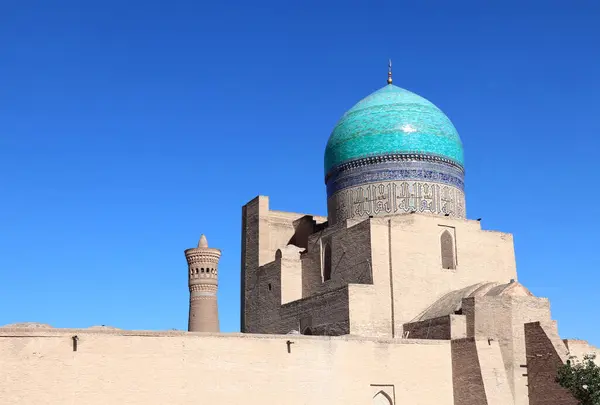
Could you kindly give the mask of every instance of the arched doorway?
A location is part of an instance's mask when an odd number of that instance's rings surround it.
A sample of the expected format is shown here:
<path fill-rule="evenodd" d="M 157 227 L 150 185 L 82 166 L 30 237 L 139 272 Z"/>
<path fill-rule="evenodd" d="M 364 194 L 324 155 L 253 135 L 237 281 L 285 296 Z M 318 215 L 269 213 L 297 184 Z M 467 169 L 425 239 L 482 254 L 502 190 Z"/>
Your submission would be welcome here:
<path fill-rule="evenodd" d="M 383 391 L 379 391 L 373 398 L 372 405 L 393 405 L 392 400 L 388 394 Z"/>

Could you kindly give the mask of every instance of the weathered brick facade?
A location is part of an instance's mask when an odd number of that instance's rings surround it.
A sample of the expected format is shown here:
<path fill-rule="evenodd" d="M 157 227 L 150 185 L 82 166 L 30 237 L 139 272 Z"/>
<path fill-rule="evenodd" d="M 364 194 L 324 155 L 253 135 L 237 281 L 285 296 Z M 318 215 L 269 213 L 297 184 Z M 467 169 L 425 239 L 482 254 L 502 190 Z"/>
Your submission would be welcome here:
<path fill-rule="evenodd" d="M 556 381 L 557 372 L 558 368 L 566 359 L 560 356 L 555 346 L 540 323 L 540 322 L 529 323 L 524 326 L 526 346 L 527 366 L 523 371 L 527 374 L 529 393 L 529 405 L 578 405 L 578 401 L 564 388 L 559 385 Z M 558 344 L 563 343 L 559 341 Z"/>
<path fill-rule="evenodd" d="M 454 401 L 454 405 L 488 405 L 486 393 L 485 392 L 479 359 L 474 338 L 465 338 L 452 341 L 451 347 Z"/>
<path fill-rule="evenodd" d="M 453 359 L 456 403 L 477 403 L 500 404 L 529 405 L 530 389 L 524 367 L 527 362 L 524 324 L 538 321 L 554 336 L 558 336 L 547 299 L 535 297 L 517 281 L 513 242 L 511 234 L 482 230 L 479 221 L 417 214 L 340 221 L 331 227 L 323 218 L 270 210 L 268 197 L 257 197 L 244 208 L 243 257 L 249 260 L 242 269 L 243 279 L 253 281 L 244 287 L 242 307 L 246 331 L 257 333 L 300 333 L 326 335 L 348 334 L 363 337 L 449 340 L 453 341 Z M 464 387 L 473 388 L 474 395 L 464 393 Z"/>

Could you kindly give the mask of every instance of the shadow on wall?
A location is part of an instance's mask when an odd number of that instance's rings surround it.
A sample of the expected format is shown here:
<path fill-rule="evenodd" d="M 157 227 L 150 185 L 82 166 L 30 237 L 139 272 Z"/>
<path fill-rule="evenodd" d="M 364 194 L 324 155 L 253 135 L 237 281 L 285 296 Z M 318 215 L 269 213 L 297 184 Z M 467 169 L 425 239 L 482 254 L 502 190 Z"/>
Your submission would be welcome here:
<path fill-rule="evenodd" d="M 302 329 L 301 332 L 304 335 L 329 336 L 338 336 L 347 335 L 349 326 L 347 322 L 339 322 L 337 323 L 332 323 L 309 326 Z"/>
<path fill-rule="evenodd" d="M 319 224 L 317 224 L 316 220 L 310 215 L 306 215 L 298 219 L 293 222 L 294 230 L 295 230 L 294 234 L 288 242 L 288 245 L 294 245 L 300 248 L 308 249 L 308 237 L 314 233 L 319 232 L 326 228 L 328 223 L 326 222 Z"/>

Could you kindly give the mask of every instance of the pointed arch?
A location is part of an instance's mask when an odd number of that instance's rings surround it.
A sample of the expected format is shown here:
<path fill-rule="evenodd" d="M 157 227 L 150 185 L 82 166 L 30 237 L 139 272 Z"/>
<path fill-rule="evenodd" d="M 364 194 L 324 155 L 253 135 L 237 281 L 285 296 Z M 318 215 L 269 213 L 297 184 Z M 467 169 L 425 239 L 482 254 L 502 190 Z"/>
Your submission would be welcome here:
<path fill-rule="evenodd" d="M 323 266 L 323 281 L 327 281 L 331 279 L 332 265 L 332 256 L 331 247 L 329 243 L 326 243 L 324 249 L 323 261 L 324 265 Z"/>
<path fill-rule="evenodd" d="M 373 397 L 372 405 L 393 405 L 392 399 L 391 398 L 385 391 L 381 390 Z"/>
<path fill-rule="evenodd" d="M 442 232 L 440 239 L 441 250 L 442 268 L 445 269 L 456 269 L 456 263 L 454 243 L 454 239 L 449 231 L 447 229 Z"/>

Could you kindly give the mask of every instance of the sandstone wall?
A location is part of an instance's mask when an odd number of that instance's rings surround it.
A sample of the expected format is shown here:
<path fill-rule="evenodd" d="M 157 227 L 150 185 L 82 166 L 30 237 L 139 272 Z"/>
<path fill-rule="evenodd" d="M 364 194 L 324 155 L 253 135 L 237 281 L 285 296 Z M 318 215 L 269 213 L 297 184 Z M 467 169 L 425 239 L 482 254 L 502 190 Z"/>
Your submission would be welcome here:
<path fill-rule="evenodd" d="M 590 345 L 587 341 L 574 339 L 565 339 L 564 342 L 568 350 L 568 355 L 574 357 L 578 360 L 583 360 L 585 355 L 595 355 L 594 363 L 600 364 L 600 349 Z"/>
<path fill-rule="evenodd" d="M 294 234 L 294 226 L 302 215 L 269 210 L 267 197 L 260 197 L 245 205 L 243 226 L 245 232 L 243 241 L 244 289 L 244 332 L 269 333 L 274 328 L 264 328 L 265 320 L 276 319 L 273 306 L 265 307 L 263 293 L 269 284 L 279 295 L 271 293 L 266 299 L 287 304 L 301 297 L 305 299 L 349 285 L 349 329 L 351 334 L 379 337 L 401 337 L 404 326 L 446 293 L 484 281 L 507 283 L 516 277 L 516 271 L 512 235 L 481 230 L 480 222 L 453 218 L 417 214 L 368 219 L 362 222 L 350 221 L 322 228 L 307 237 L 305 250 L 290 251 L 283 248 Z M 447 230 L 453 237 L 456 269 L 442 269 L 440 236 Z M 331 279 L 322 281 L 323 251 L 326 244 L 332 245 Z M 282 249 L 283 257 L 276 257 L 276 249 Z M 455 337 L 464 336 L 462 332 Z"/>
<path fill-rule="evenodd" d="M 514 402 L 510 384 L 510 377 L 505 372 L 504 363 L 499 344 L 495 341 L 491 341 L 487 340 L 476 340 L 476 345 L 482 378 L 488 405 L 512 405 Z"/>
<path fill-rule="evenodd" d="M 478 297 L 469 299 L 474 301 L 475 312 L 473 330 L 474 336 L 479 339 L 492 338 L 499 342 L 502 353 L 506 371 L 515 400 L 515 405 L 528 405 L 528 392 L 526 370 L 523 366 L 527 363 L 526 357 L 524 324 L 531 322 L 538 321 L 549 328 L 553 328 L 550 312 L 549 299 L 533 297 L 497 296 L 499 297 Z"/>
<path fill-rule="evenodd" d="M 371 225 L 371 245 L 373 280 L 376 291 L 375 296 L 382 311 L 390 314 L 394 326 L 384 325 L 385 331 L 391 336 L 401 336 L 404 323 L 410 322 L 446 293 L 484 281 L 495 281 L 505 283 L 516 278 L 516 267 L 512 236 L 504 233 L 487 231 L 482 231 L 479 222 L 452 218 L 414 214 L 384 218 L 373 218 L 368 220 Z M 454 237 L 457 269 L 442 269 L 440 236 L 447 229 Z"/>
<path fill-rule="evenodd" d="M 263 404 L 372 404 L 373 395 L 383 390 L 398 404 L 425 405 L 453 405 L 452 370 L 449 342 L 435 341 L 371 340 L 346 337 L 286 336 L 265 335 L 128 332 L 93 332 L 86 330 L 56 330 L 28 332 L 0 329 L 0 404 L 84 404 L 88 405 L 125 404 L 132 405 Z M 79 337 L 77 351 L 73 351 L 72 338 L 75 334 Z"/>
<path fill-rule="evenodd" d="M 403 323 L 408 322 L 446 293 L 484 281 L 496 281 L 505 283 L 517 277 L 512 236 L 508 234 L 480 230 L 480 222 L 423 215 L 410 215 L 391 218 L 391 260 L 393 264 L 394 303 L 396 307 L 396 321 L 399 328 Z M 442 269 L 440 236 L 446 228 L 454 235 L 457 267 L 453 270 Z M 385 238 L 385 232 L 380 231 L 381 239 Z"/>

